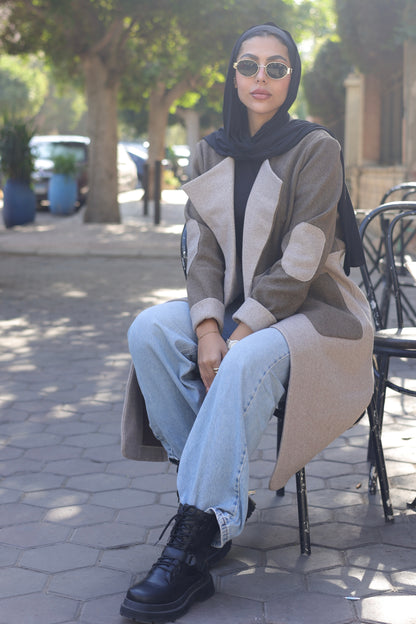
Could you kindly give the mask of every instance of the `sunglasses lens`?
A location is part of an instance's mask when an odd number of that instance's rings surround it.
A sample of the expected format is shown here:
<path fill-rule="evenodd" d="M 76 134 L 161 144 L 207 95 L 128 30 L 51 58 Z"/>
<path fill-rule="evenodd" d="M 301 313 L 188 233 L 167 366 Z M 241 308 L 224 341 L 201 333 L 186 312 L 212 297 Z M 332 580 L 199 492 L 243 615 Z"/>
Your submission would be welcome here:
<path fill-rule="evenodd" d="M 241 59 L 237 64 L 237 68 L 240 74 L 246 77 L 250 77 L 255 75 L 258 69 L 258 66 L 256 62 L 252 60 L 246 59 Z"/>
<path fill-rule="evenodd" d="M 269 76 L 273 79 L 280 79 L 286 76 L 288 72 L 288 69 L 286 65 L 282 63 L 278 62 L 271 62 L 267 64 L 267 72 Z"/>

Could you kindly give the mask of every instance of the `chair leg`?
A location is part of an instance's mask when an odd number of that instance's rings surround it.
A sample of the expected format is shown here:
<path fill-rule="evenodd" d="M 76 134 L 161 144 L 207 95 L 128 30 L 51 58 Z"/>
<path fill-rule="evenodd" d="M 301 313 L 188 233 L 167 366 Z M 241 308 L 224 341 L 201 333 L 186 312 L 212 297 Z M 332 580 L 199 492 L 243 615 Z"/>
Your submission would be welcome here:
<path fill-rule="evenodd" d="M 376 473 L 378 477 L 384 512 L 386 522 L 393 522 L 394 516 L 389 490 L 389 486 L 383 450 L 381 442 L 381 430 L 376 413 L 374 396 L 367 410 L 369 418 L 370 428 L 372 440 L 372 446 L 374 454 Z"/>
<path fill-rule="evenodd" d="M 378 377 L 375 384 L 375 391 L 372 399 L 373 413 L 378 426 L 379 437 L 381 435 L 386 391 L 386 381 L 388 376 L 389 362 L 389 357 L 380 355 L 376 359 L 376 366 L 375 371 Z M 370 426 L 370 432 L 368 444 L 367 458 L 370 463 L 369 476 L 369 493 L 375 495 L 377 488 L 377 478 L 376 451 L 373 431 Z"/>
<path fill-rule="evenodd" d="M 277 441 L 276 452 L 276 456 L 277 458 L 279 452 L 282 434 L 283 432 L 283 418 L 279 416 L 277 416 Z M 283 487 L 278 490 L 276 490 L 276 496 L 283 497 L 285 494 L 285 488 Z"/>
<path fill-rule="evenodd" d="M 297 497 L 298 517 L 300 544 L 301 554 L 311 555 L 310 528 L 308 513 L 306 479 L 305 467 L 296 473 L 296 485 Z M 277 421 L 277 441 L 276 456 L 278 455 L 283 431 L 283 419 L 276 411 Z M 276 496 L 284 496 L 285 492 L 285 488 L 283 487 L 276 491 Z"/>
<path fill-rule="evenodd" d="M 301 554 L 311 555 L 310 528 L 308 513 L 307 497 L 305 468 L 303 468 L 296 473 L 296 478 L 297 500 L 298 510 L 299 530 Z"/>

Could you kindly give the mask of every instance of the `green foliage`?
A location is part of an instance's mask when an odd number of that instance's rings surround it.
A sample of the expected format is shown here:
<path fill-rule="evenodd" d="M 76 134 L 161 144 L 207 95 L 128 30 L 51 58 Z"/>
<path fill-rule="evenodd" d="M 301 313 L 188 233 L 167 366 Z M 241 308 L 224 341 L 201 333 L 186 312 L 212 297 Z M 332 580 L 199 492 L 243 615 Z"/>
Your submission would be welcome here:
<path fill-rule="evenodd" d="M 414 0 L 407 0 L 406 6 L 404 10 L 402 24 L 400 29 L 400 33 L 404 39 L 411 39 L 416 40 L 416 4 Z"/>
<path fill-rule="evenodd" d="M 19 57 L 8 55 L 2 55 L 0 58 L 0 116 L 4 119 L 8 118 L 23 119 L 30 119 L 34 117 L 41 107 L 46 95 L 48 87 L 48 80 L 44 73 L 41 69 L 38 60 L 34 57 Z"/>
<path fill-rule="evenodd" d="M 355 0 L 336 0 L 336 7 L 338 15 L 338 31 L 340 35 L 345 55 L 355 67 L 364 73 L 371 73 L 375 74 L 388 71 L 393 71 L 400 59 L 402 39 L 400 35 L 406 0 Z"/>
<path fill-rule="evenodd" d="M 341 43 L 328 39 L 318 52 L 312 69 L 305 74 L 303 80 L 303 86 L 306 98 L 308 102 L 310 114 L 317 117 L 334 132 L 341 141 L 343 137 L 344 116 L 345 110 L 345 94 L 344 81 L 350 70 L 350 63 L 343 57 Z"/>
<path fill-rule="evenodd" d="M 29 184 L 33 168 L 33 158 L 30 147 L 30 141 L 34 133 L 28 124 L 21 122 L 14 122 L 7 119 L 0 131 L 0 147 L 1 169 L 7 178 Z"/>
<path fill-rule="evenodd" d="M 75 176 L 77 170 L 76 159 L 74 154 L 68 153 L 57 153 L 56 155 L 52 155 L 53 169 L 55 174 L 60 174 L 68 176 Z"/>

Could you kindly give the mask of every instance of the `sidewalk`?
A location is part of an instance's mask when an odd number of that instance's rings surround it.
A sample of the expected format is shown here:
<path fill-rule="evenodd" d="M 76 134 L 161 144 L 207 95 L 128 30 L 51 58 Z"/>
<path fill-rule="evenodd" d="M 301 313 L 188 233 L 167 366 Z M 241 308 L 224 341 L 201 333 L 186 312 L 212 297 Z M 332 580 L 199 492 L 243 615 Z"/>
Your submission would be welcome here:
<path fill-rule="evenodd" d="M 80 214 L 60 219 L 45 213 L 37 215 L 36 224 L 7 231 L 0 227 L 0 624 L 129 624 L 117 612 L 128 586 L 146 572 L 162 548 L 157 538 L 176 509 L 175 469 L 167 463 L 133 462 L 120 457 L 119 435 L 123 390 L 129 365 L 126 332 L 134 316 L 143 308 L 184 294 L 184 281 L 179 255 L 184 196 L 180 191 L 164 195 L 161 226 L 153 226 L 152 215 L 144 218 L 137 195 L 123 197 L 121 225 L 83 225 Z M 388 396 L 383 439 L 396 522 L 385 525 L 379 494 L 368 496 L 366 450 L 368 427 L 365 418 L 306 466 L 313 555 L 300 557 L 294 479 L 290 481 L 282 499 L 266 488 L 275 455 L 275 423 L 271 423 L 251 461 L 251 483 L 257 507 L 243 534 L 235 540 L 230 554 L 213 572 L 217 593 L 209 601 L 195 605 L 177 624 L 416 624 L 416 513 L 406 506 L 416 497 L 416 399 Z M 416 379 L 416 368 L 407 362 L 395 364 L 395 376 Z"/>
<path fill-rule="evenodd" d="M 0 218 L 0 253 L 7 253 L 31 255 L 89 256 L 172 257 L 178 257 L 178 236 L 182 229 L 184 220 L 183 211 L 186 196 L 182 190 L 164 191 L 162 195 L 160 224 L 155 227 L 153 207 L 149 205 L 149 216 L 143 216 L 142 189 L 122 193 L 119 197 L 120 202 L 121 224 L 83 224 L 83 210 L 70 216 L 56 216 L 46 212 L 38 212 L 34 223 L 6 230 Z"/>

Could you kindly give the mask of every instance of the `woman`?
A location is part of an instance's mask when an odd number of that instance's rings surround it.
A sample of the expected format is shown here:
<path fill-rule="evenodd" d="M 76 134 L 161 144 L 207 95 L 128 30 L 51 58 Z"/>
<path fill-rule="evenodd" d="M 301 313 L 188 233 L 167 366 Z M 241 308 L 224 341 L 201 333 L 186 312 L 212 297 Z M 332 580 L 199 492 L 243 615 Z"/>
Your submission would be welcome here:
<path fill-rule="evenodd" d="M 183 187 L 190 198 L 185 209 L 188 251 L 187 300 L 166 303 L 142 312 L 129 330 L 129 345 L 151 429 L 171 460 L 178 464 L 177 488 L 180 503 L 168 544 L 146 578 L 129 590 L 121 608 L 121 614 L 143 622 L 163 622 L 181 616 L 195 600 L 207 599 L 215 591 L 208 567 L 228 552 L 231 539 L 242 531 L 249 510 L 248 487 L 250 458 L 279 402 L 285 400 L 285 422 L 278 460 L 269 485 L 273 490 L 282 487 L 287 479 L 357 420 L 370 401 L 373 386 L 371 361 L 373 338 L 369 309 L 362 293 L 347 276 L 350 266 L 358 266 L 364 260 L 351 205 L 345 186 L 339 143 L 322 127 L 290 118 L 288 112 L 296 97 L 301 73 L 299 54 L 290 34 L 272 24 L 250 27 L 235 44 L 230 61 L 224 93 L 224 128 L 200 141 L 194 163 L 195 177 Z M 129 397 L 135 396 L 136 420 L 130 418 L 129 398 L 126 402 L 123 430 L 123 452 L 127 457 L 149 459 L 146 430 L 136 414 L 141 394 L 131 385 Z"/>

